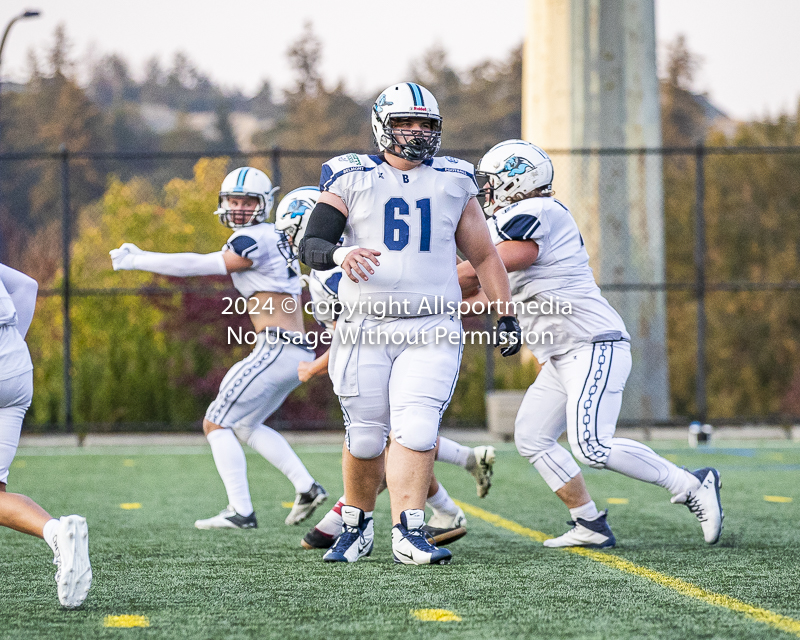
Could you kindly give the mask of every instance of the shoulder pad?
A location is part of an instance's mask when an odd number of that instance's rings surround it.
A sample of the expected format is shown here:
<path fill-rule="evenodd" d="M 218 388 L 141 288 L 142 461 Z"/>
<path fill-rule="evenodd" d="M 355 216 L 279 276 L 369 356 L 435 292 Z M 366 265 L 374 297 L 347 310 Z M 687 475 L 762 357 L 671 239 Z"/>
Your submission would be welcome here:
<path fill-rule="evenodd" d="M 353 172 L 364 171 L 371 171 L 381 161 L 376 162 L 372 156 L 350 153 L 329 160 L 322 165 L 319 187 L 322 192 L 328 190 L 333 183 L 342 176 Z"/>
<path fill-rule="evenodd" d="M 450 156 L 434 157 L 424 163 L 427 164 L 437 171 L 448 173 L 452 175 L 461 176 L 470 180 L 474 184 L 477 189 L 478 185 L 475 176 L 474 166 L 469 162 Z"/>

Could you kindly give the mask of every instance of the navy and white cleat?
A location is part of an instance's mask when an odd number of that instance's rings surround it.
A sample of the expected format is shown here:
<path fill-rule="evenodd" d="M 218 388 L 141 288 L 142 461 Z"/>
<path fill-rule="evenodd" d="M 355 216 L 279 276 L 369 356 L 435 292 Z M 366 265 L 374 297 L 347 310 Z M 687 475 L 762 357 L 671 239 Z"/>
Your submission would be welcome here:
<path fill-rule="evenodd" d="M 77 515 L 61 516 L 55 537 L 56 551 L 54 562 L 58 567 L 55 578 L 60 603 L 66 608 L 72 609 L 80 606 L 86 598 L 92 582 L 92 572 L 88 552 L 88 528 L 85 518 Z"/>
<path fill-rule="evenodd" d="M 202 530 L 221 529 L 248 529 L 257 528 L 257 521 L 254 512 L 247 516 L 242 516 L 235 511 L 232 506 L 228 505 L 229 506 L 217 515 L 210 518 L 195 521 L 195 527 Z"/>
<path fill-rule="evenodd" d="M 592 548 L 610 548 L 615 546 L 616 540 L 606 520 L 607 516 L 607 510 L 603 510 L 594 520 L 586 520 L 578 517 L 575 521 L 567 521 L 574 527 L 569 531 L 556 538 L 545 540 L 543 546 L 553 548 L 578 546 Z"/>
<path fill-rule="evenodd" d="M 374 532 L 373 518 L 366 518 L 362 510 L 354 506 L 344 505 L 341 510 L 343 521 L 342 531 L 331 546 L 322 557 L 325 562 L 355 562 L 362 557 L 369 556 L 373 550 Z"/>
<path fill-rule="evenodd" d="M 672 497 L 671 502 L 678 504 L 685 504 L 697 518 L 701 525 L 706 543 L 714 544 L 719 540 L 723 527 L 724 514 L 721 504 L 720 495 L 721 483 L 720 476 L 717 470 L 713 468 L 705 468 L 691 472 L 699 481 L 699 486 L 684 493 Z"/>
<path fill-rule="evenodd" d="M 309 491 L 297 494 L 292 508 L 285 520 L 285 525 L 294 525 L 299 523 L 311 516 L 315 509 L 327 499 L 328 494 L 325 490 L 319 483 L 315 481 Z"/>
<path fill-rule="evenodd" d="M 420 509 L 409 509 L 401 512 L 401 523 L 396 525 L 392 529 L 392 549 L 395 563 L 418 565 L 431 564 L 449 564 L 453 556 L 449 550 L 439 548 L 431 543 L 424 529 L 424 511 Z"/>

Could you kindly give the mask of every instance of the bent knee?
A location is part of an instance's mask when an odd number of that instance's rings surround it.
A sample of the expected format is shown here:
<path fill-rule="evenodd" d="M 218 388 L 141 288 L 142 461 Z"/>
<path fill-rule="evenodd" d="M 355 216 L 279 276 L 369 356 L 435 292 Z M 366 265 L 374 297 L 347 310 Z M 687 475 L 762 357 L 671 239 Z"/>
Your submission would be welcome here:
<path fill-rule="evenodd" d="M 362 459 L 373 459 L 381 455 L 386 445 L 387 435 L 382 427 L 351 426 L 347 427 L 346 438 L 346 445 L 349 451 L 355 458 Z"/>
<path fill-rule="evenodd" d="M 211 422 L 204 418 L 203 423 L 203 433 L 207 436 L 213 431 L 218 429 L 222 429 L 224 427 Z"/>
<path fill-rule="evenodd" d="M 582 446 L 571 446 L 573 456 L 577 459 L 580 463 L 595 469 L 604 469 L 606 466 L 608 455 L 604 450 L 596 446 L 586 446 L 590 443 L 582 443 Z"/>

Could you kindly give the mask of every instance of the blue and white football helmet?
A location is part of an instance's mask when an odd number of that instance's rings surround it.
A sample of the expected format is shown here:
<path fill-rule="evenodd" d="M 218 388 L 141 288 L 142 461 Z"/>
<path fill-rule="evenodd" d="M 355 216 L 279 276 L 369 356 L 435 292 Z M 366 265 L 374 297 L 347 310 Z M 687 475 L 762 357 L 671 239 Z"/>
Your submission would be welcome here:
<path fill-rule="evenodd" d="M 270 179 L 265 173 L 252 167 L 242 167 L 234 170 L 225 177 L 220 188 L 218 209 L 213 213 L 219 217 L 222 224 L 231 228 L 246 227 L 265 222 L 272 209 L 274 201 L 274 195 L 280 187 L 273 187 Z M 250 196 L 258 199 L 258 205 L 254 212 L 230 209 L 228 198 L 236 196 Z"/>
<path fill-rule="evenodd" d="M 433 157 L 439 150 L 441 143 L 442 121 L 437 102 L 431 92 L 417 84 L 409 82 L 393 85 L 383 91 L 373 105 L 371 121 L 375 143 L 382 152 L 391 154 L 410 161 L 422 161 Z M 392 121 L 402 118 L 424 118 L 431 122 L 431 131 L 412 131 L 392 128 Z M 399 142 L 397 136 L 405 137 L 405 142 Z"/>
<path fill-rule="evenodd" d="M 479 162 L 476 171 L 476 177 L 486 179 L 486 184 L 482 192 L 485 197 L 483 207 L 486 214 L 491 215 L 495 209 L 504 207 L 531 196 L 533 192 L 542 189 L 541 195 L 552 195 L 552 185 L 554 174 L 552 162 L 548 155 L 539 147 L 523 140 L 513 139 L 499 143 L 490 149 Z"/>
<path fill-rule="evenodd" d="M 297 251 L 304 234 L 312 211 L 320 196 L 320 191 L 317 187 L 307 186 L 295 189 L 282 198 L 277 208 L 276 213 L 275 229 L 281 233 L 282 237 L 278 243 L 278 248 L 287 262 L 293 262 L 297 257 Z"/>

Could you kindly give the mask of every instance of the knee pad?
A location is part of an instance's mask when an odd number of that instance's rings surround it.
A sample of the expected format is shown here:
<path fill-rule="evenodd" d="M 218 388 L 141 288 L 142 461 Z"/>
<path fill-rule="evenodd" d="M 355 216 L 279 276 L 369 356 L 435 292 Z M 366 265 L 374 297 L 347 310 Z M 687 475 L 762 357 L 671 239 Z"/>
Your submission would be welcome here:
<path fill-rule="evenodd" d="M 349 451 L 355 458 L 362 459 L 373 459 L 380 455 L 385 448 L 388 434 L 381 426 L 351 426 L 346 427 L 346 445 Z"/>
<path fill-rule="evenodd" d="M 420 452 L 429 451 L 435 448 L 438 436 L 440 417 L 439 411 L 433 408 L 417 407 L 413 409 L 406 409 L 393 413 L 392 419 L 393 425 L 392 432 L 395 440 L 401 445 L 408 449 Z"/>

